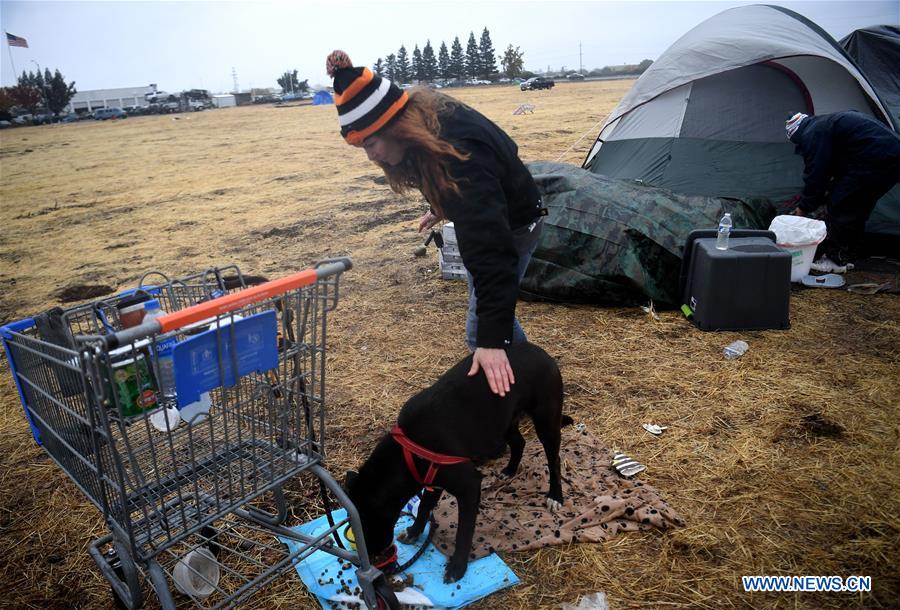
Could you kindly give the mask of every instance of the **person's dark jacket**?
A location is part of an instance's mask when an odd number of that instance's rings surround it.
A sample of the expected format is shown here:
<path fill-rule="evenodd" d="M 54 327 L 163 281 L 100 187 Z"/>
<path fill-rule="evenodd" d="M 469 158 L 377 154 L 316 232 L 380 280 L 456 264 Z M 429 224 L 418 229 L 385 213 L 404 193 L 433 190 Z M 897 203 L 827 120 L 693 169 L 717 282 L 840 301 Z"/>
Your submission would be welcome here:
<path fill-rule="evenodd" d="M 519 158 L 517 145 L 506 133 L 478 112 L 461 104 L 441 120 L 441 135 L 462 152 L 471 155 L 465 162 L 448 157 L 448 171 L 460 187 L 460 196 L 448 195 L 442 199 L 441 205 L 448 220 L 454 222 L 459 248 L 464 264 L 473 277 L 478 319 L 476 345 L 485 348 L 501 348 L 511 343 L 518 289 L 517 272 L 518 255 L 514 246 L 512 231 L 535 222 L 541 210 L 540 194 L 530 173 Z"/>
<path fill-rule="evenodd" d="M 855 193 L 897 180 L 900 175 L 900 136 L 873 118 L 856 111 L 847 111 L 827 115 L 811 116 L 803 120 L 790 140 L 796 145 L 795 152 L 803 155 L 805 163 L 804 187 L 798 207 L 806 213 L 812 212 L 824 203 L 829 192 L 832 203 L 837 203 Z"/>

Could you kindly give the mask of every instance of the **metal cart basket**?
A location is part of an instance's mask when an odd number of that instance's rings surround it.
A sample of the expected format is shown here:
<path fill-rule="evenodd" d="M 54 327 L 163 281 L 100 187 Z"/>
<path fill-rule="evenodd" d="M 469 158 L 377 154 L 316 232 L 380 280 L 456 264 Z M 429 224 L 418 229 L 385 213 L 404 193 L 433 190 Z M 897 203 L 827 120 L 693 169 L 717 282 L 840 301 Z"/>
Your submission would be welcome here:
<path fill-rule="evenodd" d="M 336 259 L 281 279 L 246 288 L 236 267 L 238 282 L 227 283 L 220 268 L 183 278 L 145 285 L 112 298 L 22 321 L 0 328 L 19 394 L 36 439 L 102 514 L 111 532 L 88 548 L 119 600 L 132 609 L 143 604 L 141 575 L 148 579 L 163 608 L 174 608 L 188 598 L 202 607 L 216 608 L 236 605 L 319 548 L 355 565 L 363 599 L 369 607 L 395 607 L 397 602 L 380 572 L 370 565 L 356 509 L 324 467 L 326 429 L 325 372 L 327 317 L 338 305 L 340 276 L 351 265 L 350 259 Z M 304 471 L 314 473 L 349 514 L 317 538 L 301 535 L 283 526 L 289 514 L 281 485 Z M 124 329 L 119 306 L 124 300 L 156 299 L 165 313 Z M 348 524 L 354 531 L 358 550 L 345 550 L 334 532 Z M 164 386 L 162 345 L 173 346 L 168 354 L 174 385 Z M 288 537 L 301 543 L 291 551 L 274 536 Z"/>

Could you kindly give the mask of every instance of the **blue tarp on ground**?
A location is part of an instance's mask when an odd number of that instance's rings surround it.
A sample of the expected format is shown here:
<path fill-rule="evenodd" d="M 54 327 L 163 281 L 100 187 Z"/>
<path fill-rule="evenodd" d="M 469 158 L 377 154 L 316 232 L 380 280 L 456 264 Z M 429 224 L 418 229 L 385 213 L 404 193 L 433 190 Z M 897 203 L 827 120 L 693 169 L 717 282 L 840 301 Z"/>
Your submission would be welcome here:
<path fill-rule="evenodd" d="M 464 578 L 456 583 L 444 584 L 443 577 L 448 558 L 430 544 L 428 548 L 412 566 L 398 576 L 402 579 L 412 578 L 412 586 L 396 595 L 402 604 L 451 609 L 465 606 L 494 592 L 519 583 L 519 579 L 497 555 L 492 555 L 470 562 Z M 341 565 L 347 563 L 322 551 L 317 551 L 296 566 L 300 578 L 311 592 L 316 595 L 323 609 L 328 610 L 343 608 L 352 603 L 362 603 L 360 598 L 342 593 L 341 578 L 346 584 L 346 588 L 352 591 L 358 586 L 354 569 L 343 571 Z M 324 515 L 293 529 L 311 536 L 317 536 L 329 528 L 326 515 Z M 414 545 L 407 545 L 397 542 L 398 555 L 400 564 L 412 557 L 419 548 Z M 395 528 L 395 537 L 411 524 L 411 517 L 403 516 Z M 340 509 L 332 513 L 335 523 L 346 519 L 346 510 Z M 283 542 L 293 551 L 298 543 L 282 537 Z M 428 534 L 427 528 L 421 540 Z"/>

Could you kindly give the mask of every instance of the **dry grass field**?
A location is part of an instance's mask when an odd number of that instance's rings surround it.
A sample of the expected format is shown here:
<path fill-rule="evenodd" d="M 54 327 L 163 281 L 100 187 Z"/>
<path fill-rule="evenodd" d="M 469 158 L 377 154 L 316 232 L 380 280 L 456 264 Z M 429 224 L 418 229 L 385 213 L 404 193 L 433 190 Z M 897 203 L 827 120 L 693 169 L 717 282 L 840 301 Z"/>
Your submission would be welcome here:
<path fill-rule="evenodd" d="M 629 533 L 602 544 L 574 544 L 503 556 L 523 582 L 474 605 L 480 609 L 557 608 L 595 591 L 606 591 L 612 608 L 895 608 L 900 595 L 900 299 L 890 295 L 860 296 L 841 291 L 798 290 L 792 294 L 790 331 L 704 334 L 675 312 L 662 312 L 657 320 L 639 309 L 521 303 L 517 311 L 530 337 L 559 360 L 566 386 L 566 410 L 608 446 L 625 449 L 649 467 L 640 477 L 659 489 L 688 525 L 674 532 Z M 380 171 L 340 139 L 334 106 L 260 107 L 0 131 L 0 324 L 14 321 L 60 303 L 59 292 L 75 284 L 104 284 L 116 290 L 133 287 L 144 270 L 159 269 L 177 275 L 236 262 L 245 274 L 280 277 L 326 257 L 351 255 L 355 267 L 344 276 L 342 302 L 330 321 L 328 467 L 337 474 L 357 465 L 392 423 L 401 404 L 464 355 L 465 285 L 440 279 L 433 249 L 426 260 L 411 255 L 423 237 L 415 233 L 415 220 L 425 209 L 421 202 L 401 199 L 375 180 Z M 24 608 L 111 608 L 108 589 L 86 551 L 87 543 L 106 532 L 101 515 L 32 441 L 4 355 L 0 365 L 0 606 Z M 563 83 L 551 91 L 522 93 L 515 87 L 483 87 L 453 92 L 511 133 L 524 160 L 554 160 L 587 134 L 562 160 L 580 165 L 600 123 L 634 81 Z M 872 593 L 744 593 L 741 575 L 871 575 Z M 276 581 L 248 603 L 255 608 L 313 608 L 313 601 L 293 573 Z M 287 490 L 297 518 L 316 515 L 315 487 L 298 483 Z M 741 360 L 724 361 L 721 347 L 741 337 L 751 348 Z M 658 439 L 640 428 L 644 421 L 670 426 Z M 525 101 L 535 104 L 534 114 L 515 116 L 512 110 Z"/>

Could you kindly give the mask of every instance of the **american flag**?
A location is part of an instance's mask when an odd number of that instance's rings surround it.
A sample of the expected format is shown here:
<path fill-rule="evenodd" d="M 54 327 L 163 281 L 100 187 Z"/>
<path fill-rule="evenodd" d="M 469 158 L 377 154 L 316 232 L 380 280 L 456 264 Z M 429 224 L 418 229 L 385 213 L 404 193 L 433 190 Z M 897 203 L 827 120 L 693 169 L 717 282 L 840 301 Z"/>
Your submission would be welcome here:
<path fill-rule="evenodd" d="M 26 39 L 7 33 L 6 34 L 7 42 L 10 47 L 21 47 L 28 48 L 28 45 Z"/>

